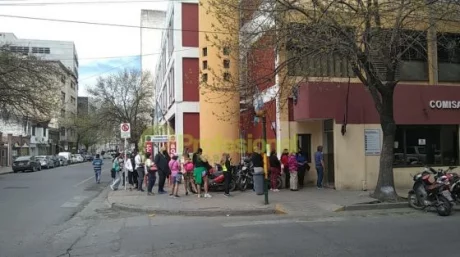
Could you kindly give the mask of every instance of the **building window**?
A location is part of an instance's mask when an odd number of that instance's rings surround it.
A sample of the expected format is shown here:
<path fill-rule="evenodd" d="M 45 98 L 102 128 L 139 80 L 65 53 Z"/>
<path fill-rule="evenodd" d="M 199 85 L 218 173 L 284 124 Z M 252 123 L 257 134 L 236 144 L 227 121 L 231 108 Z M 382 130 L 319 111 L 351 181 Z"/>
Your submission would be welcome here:
<path fill-rule="evenodd" d="M 65 103 L 65 93 L 63 92 L 61 92 L 61 104 L 64 105 Z"/>
<path fill-rule="evenodd" d="M 206 47 L 202 49 L 202 52 L 203 56 L 207 56 L 208 54 L 207 47 Z"/>
<path fill-rule="evenodd" d="M 10 46 L 10 51 L 14 53 L 22 53 L 24 55 L 28 55 L 28 54 L 30 50 L 30 48 L 29 47 L 15 46 Z"/>
<path fill-rule="evenodd" d="M 208 62 L 207 61 L 203 61 L 202 65 L 202 69 L 204 70 L 208 69 Z"/>
<path fill-rule="evenodd" d="M 397 128 L 394 146 L 394 166 L 404 166 L 439 165 L 447 166 L 458 165 L 459 150 L 458 125 L 430 125 L 422 126 L 408 125 L 406 126 L 398 126 Z"/>
<path fill-rule="evenodd" d="M 75 83 L 72 81 L 70 85 L 71 85 L 71 88 L 75 90 Z"/>
<path fill-rule="evenodd" d="M 223 50 L 223 54 L 227 56 L 230 55 L 230 48 L 228 47 L 224 47 Z"/>
<path fill-rule="evenodd" d="M 224 81 L 230 81 L 231 77 L 230 73 L 226 72 L 223 74 Z"/>
<path fill-rule="evenodd" d="M 46 54 L 50 54 L 50 48 L 48 47 L 32 47 L 32 53 Z"/>
<path fill-rule="evenodd" d="M 35 136 L 36 131 L 36 127 L 34 126 L 32 126 L 32 136 Z"/>
<path fill-rule="evenodd" d="M 62 136 L 66 136 L 66 131 L 65 127 L 61 127 L 60 130 L 60 135 Z"/>
<path fill-rule="evenodd" d="M 71 104 L 75 104 L 76 103 L 76 99 L 73 97 L 71 97 Z"/>
<path fill-rule="evenodd" d="M 460 34 L 448 33 L 441 33 L 443 34 L 438 34 L 437 38 L 438 42 L 437 46 L 438 64 L 438 78 L 440 82 L 456 82 L 460 81 Z"/>
<path fill-rule="evenodd" d="M 43 136 L 46 137 L 46 128 L 43 128 Z"/>
<path fill-rule="evenodd" d="M 61 117 L 64 118 L 65 118 L 65 110 L 63 109 L 61 109 Z"/>
<path fill-rule="evenodd" d="M 209 74 L 205 73 L 203 74 L 202 75 L 202 82 L 207 82 L 208 80 L 208 75 Z"/>
<path fill-rule="evenodd" d="M 65 84 L 66 80 L 65 76 L 61 76 L 61 83 Z"/>
<path fill-rule="evenodd" d="M 230 68 L 230 60 L 224 60 L 223 63 L 224 68 Z"/>

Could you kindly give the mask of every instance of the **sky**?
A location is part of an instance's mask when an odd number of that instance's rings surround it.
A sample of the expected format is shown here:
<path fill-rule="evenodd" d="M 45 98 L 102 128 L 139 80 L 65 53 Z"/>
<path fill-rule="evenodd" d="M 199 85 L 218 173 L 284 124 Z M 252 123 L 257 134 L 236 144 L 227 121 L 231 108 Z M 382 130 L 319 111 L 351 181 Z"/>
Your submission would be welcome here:
<path fill-rule="evenodd" d="M 140 68 L 140 28 L 133 28 L 69 23 L 50 21 L 44 21 L 4 17 L 0 17 L 0 32 L 10 32 L 15 34 L 17 38 L 51 40 L 74 41 L 79 59 L 79 96 L 87 95 L 86 88 L 93 86 L 98 78 L 126 68 Z M 69 0 L 0 0 L 0 15 L 10 15 L 54 19 L 102 23 L 120 24 L 136 26 L 140 26 L 140 15 L 142 9 L 159 10 L 166 10 L 169 0 Z M 143 54 L 160 53 L 160 40 L 152 45 L 152 50 Z M 160 39 L 162 31 L 156 30 Z M 103 58 L 105 57 L 119 57 L 117 58 Z"/>

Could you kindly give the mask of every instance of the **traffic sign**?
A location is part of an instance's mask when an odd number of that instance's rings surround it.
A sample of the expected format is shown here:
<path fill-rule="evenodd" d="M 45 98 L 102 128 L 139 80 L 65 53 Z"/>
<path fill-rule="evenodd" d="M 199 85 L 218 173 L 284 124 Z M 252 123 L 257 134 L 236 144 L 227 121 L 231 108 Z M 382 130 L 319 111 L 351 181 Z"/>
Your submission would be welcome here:
<path fill-rule="evenodd" d="M 121 138 L 130 138 L 131 131 L 130 124 L 131 123 L 122 123 L 120 126 Z"/>

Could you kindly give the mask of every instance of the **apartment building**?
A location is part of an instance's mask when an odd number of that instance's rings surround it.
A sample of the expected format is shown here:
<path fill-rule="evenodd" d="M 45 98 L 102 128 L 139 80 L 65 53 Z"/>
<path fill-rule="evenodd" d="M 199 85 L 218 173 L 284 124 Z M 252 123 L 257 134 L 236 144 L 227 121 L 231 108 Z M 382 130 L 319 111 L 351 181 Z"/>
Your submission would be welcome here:
<path fill-rule="evenodd" d="M 198 21 L 198 1 L 187 1 L 171 1 L 166 12 L 165 21 L 165 25 L 168 29 L 163 32 L 161 39 L 161 54 L 159 60 L 156 65 L 154 78 L 155 102 L 155 112 L 154 121 L 157 126 L 166 128 L 161 133 L 175 136 L 176 140 L 173 151 L 181 154 L 186 147 L 195 151 L 199 144 L 193 144 L 191 137 L 198 141 L 200 133 L 199 82 Z"/>
<path fill-rule="evenodd" d="M 49 115 L 53 118 L 47 122 L 37 122 L 28 118 L 23 118 L 4 120 L 0 119 L 0 130 L 3 136 L 1 141 L 3 145 L 1 156 L 6 160 L 0 165 L 11 165 L 11 162 L 14 157 L 24 155 L 33 155 L 54 154 L 60 151 L 70 149 L 75 141 L 75 132 L 69 127 L 62 126 L 64 119 L 68 119 L 77 113 L 78 75 L 78 59 L 74 43 L 66 41 L 52 41 L 46 40 L 24 39 L 17 38 L 13 33 L 8 33 L 0 32 L 0 45 L 8 45 L 11 52 L 21 55 L 34 55 L 40 57 L 45 61 L 53 62 L 61 72 L 59 76 L 55 80 L 60 86 L 61 90 L 55 96 L 60 98 L 61 105 L 56 107 L 56 112 Z"/>

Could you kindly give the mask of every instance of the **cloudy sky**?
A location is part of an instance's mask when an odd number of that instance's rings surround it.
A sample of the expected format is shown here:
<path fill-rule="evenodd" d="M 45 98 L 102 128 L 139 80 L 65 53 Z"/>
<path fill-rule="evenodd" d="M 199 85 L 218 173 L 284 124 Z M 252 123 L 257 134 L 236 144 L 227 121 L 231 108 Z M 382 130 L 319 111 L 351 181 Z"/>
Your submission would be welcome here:
<path fill-rule="evenodd" d="M 89 22 L 119 24 L 139 26 L 141 9 L 166 10 L 169 0 L 85 0 L 0 0 L 0 32 L 12 32 L 19 38 L 74 41 L 79 55 L 80 71 L 80 95 L 86 95 L 86 88 L 94 84 L 99 75 L 106 75 L 126 67 L 140 67 L 140 29 L 123 27 L 94 25 L 32 20 L 19 18 L 11 18 L 1 17 L 1 15 L 9 15 L 66 20 L 71 20 Z M 159 53 L 159 41 L 148 53 L 143 54 Z M 158 39 L 161 35 L 161 30 L 158 30 Z M 107 57 L 119 57 L 117 58 L 105 58 Z"/>

